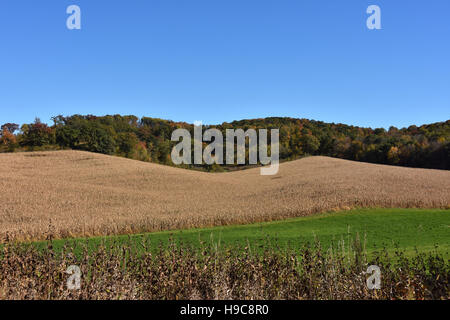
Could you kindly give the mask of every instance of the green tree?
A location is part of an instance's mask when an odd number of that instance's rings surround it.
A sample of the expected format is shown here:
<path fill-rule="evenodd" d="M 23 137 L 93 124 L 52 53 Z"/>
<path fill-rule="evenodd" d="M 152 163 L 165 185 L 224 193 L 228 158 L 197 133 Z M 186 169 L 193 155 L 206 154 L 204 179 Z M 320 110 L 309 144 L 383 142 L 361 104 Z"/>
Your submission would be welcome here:
<path fill-rule="evenodd" d="M 125 156 L 125 157 L 132 158 L 136 151 L 137 146 L 139 142 L 139 140 L 135 134 L 131 132 L 124 132 L 118 134 L 117 141 L 118 153 Z"/>
<path fill-rule="evenodd" d="M 23 134 L 22 143 L 25 146 L 31 147 L 31 148 L 55 144 L 55 138 L 53 130 L 46 124 L 41 122 L 39 118 L 36 118 L 34 123 L 22 127 Z"/>
<path fill-rule="evenodd" d="M 82 132 L 83 139 L 85 143 L 85 150 L 89 151 L 111 155 L 114 154 L 116 146 L 115 142 L 113 138 L 113 133 L 111 128 L 101 126 L 100 124 L 94 122 L 94 123 L 88 126 L 85 131 Z"/>
<path fill-rule="evenodd" d="M 306 134 L 307 135 L 303 135 L 301 139 L 302 148 L 305 154 L 313 155 L 319 149 L 320 145 L 320 141 L 316 137 L 312 135 Z"/>

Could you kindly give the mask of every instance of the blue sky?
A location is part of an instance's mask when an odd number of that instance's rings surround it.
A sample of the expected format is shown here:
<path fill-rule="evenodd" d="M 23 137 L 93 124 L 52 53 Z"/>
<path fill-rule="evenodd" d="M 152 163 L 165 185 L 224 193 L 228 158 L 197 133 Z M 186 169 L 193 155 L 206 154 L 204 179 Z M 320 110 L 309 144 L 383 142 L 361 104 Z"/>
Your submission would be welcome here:
<path fill-rule="evenodd" d="M 450 0 L 371 0 L 132 0 L 128 1 L 118 0 L 1 0 L 0 5 L 0 123 L 8 122 L 25 123 L 39 117 L 48 123 L 53 115 L 90 114 L 130 114 L 191 122 L 198 120 L 208 123 L 272 116 L 287 116 L 373 127 L 404 126 L 450 120 Z M 368 30 L 366 26 L 366 8 L 372 4 L 380 5 L 382 15 L 382 30 Z M 66 8 L 73 4 L 80 6 L 82 14 L 82 30 L 66 29 Z"/>

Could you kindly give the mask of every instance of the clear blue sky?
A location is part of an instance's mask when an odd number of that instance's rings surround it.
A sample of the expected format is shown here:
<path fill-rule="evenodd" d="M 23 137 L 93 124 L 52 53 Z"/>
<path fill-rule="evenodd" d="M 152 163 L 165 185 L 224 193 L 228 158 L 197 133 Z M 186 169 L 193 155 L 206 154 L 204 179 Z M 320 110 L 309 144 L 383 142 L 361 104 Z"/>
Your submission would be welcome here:
<path fill-rule="evenodd" d="M 36 116 L 48 123 L 53 115 L 90 114 L 131 114 L 191 122 L 201 120 L 205 123 L 218 123 L 240 119 L 273 116 L 288 116 L 374 127 L 404 126 L 450 120 L 450 1 L 444 0 L 198 0 L 1 0 L 0 5 L 0 122 L 30 123 Z M 380 5 L 382 12 L 382 30 L 371 31 L 366 28 L 366 8 L 371 4 Z M 66 28 L 66 8 L 72 4 L 80 5 L 82 12 L 82 30 L 71 31 Z"/>

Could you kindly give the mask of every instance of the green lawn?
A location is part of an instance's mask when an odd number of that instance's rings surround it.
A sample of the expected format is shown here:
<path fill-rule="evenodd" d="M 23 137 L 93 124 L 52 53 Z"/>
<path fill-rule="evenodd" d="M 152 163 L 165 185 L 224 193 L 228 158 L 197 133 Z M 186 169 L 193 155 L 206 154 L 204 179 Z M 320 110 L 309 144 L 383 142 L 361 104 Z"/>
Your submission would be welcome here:
<path fill-rule="evenodd" d="M 385 247 L 392 253 L 397 247 L 409 253 L 413 253 L 416 247 L 420 252 L 434 251 L 437 244 L 438 251 L 448 258 L 450 249 L 450 210 L 394 209 L 360 209 L 343 212 L 326 214 L 314 216 L 273 222 L 244 225 L 152 233 L 140 235 L 93 238 L 87 240 L 90 246 L 96 246 L 103 240 L 107 241 L 124 242 L 130 238 L 134 241 L 139 242 L 144 238 L 150 240 L 155 248 L 161 243 L 166 245 L 169 239 L 191 244 L 195 246 L 201 246 L 201 242 L 209 242 L 220 243 L 220 245 L 247 244 L 256 249 L 263 244 L 270 243 L 284 248 L 288 246 L 292 248 L 300 247 L 307 242 L 313 242 L 318 239 L 324 248 L 343 240 L 347 246 L 349 241 L 358 237 L 365 243 L 368 252 Z M 54 241 L 54 248 L 61 247 L 64 241 Z M 86 241 L 81 239 L 76 241 Z"/>

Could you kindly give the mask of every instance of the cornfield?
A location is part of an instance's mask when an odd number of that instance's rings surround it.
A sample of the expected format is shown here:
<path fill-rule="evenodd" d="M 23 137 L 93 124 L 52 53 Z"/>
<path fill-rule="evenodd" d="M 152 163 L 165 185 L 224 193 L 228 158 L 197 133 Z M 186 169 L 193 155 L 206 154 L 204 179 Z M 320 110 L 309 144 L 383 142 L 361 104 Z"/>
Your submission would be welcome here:
<path fill-rule="evenodd" d="M 364 163 L 324 157 L 311 157 L 281 164 L 279 172 L 276 176 L 261 176 L 258 168 L 226 173 L 209 173 L 188 170 L 80 151 L 57 151 L 7 154 L 0 154 L 0 239 L 33 240 L 45 240 L 50 235 L 56 238 L 86 237 L 137 233 L 280 220 L 285 218 L 305 216 L 327 211 L 342 210 L 358 207 L 437 208 L 450 208 L 450 171 L 396 167 Z"/>

